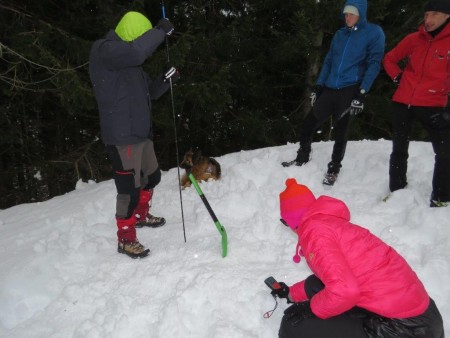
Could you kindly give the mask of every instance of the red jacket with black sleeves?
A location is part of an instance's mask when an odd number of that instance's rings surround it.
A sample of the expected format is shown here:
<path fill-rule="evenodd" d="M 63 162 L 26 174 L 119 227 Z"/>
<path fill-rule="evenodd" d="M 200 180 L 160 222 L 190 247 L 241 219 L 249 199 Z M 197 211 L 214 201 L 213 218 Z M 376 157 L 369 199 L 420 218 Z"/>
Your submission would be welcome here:
<path fill-rule="evenodd" d="M 433 38 L 429 33 L 425 31 L 424 26 L 420 26 L 418 31 L 407 36 L 394 48 L 386 54 L 383 60 L 383 65 L 388 75 L 393 79 L 402 72 L 398 64 L 402 59 L 408 59 L 406 67 L 404 69 L 399 86 L 395 92 L 392 101 L 413 106 L 438 107 L 444 107 L 447 105 L 448 95 L 450 91 L 450 23 Z"/>

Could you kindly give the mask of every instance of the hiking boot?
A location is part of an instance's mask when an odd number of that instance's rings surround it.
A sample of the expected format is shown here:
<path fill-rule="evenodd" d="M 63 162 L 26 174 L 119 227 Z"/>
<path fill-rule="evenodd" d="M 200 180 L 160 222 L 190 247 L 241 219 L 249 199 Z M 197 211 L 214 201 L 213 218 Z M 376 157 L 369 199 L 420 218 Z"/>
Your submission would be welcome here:
<path fill-rule="evenodd" d="M 148 190 L 141 190 L 138 205 L 135 210 L 134 215 L 137 220 L 135 227 L 137 228 L 141 228 L 145 226 L 154 228 L 162 226 L 167 222 L 163 217 L 158 217 L 154 216 L 149 213 L 150 207 L 151 202 L 153 194 L 153 188 Z M 147 215 L 143 218 L 142 215 Z"/>
<path fill-rule="evenodd" d="M 310 156 L 310 151 L 307 151 L 303 150 L 300 148 L 297 153 L 297 156 L 295 160 L 287 162 L 282 162 L 282 166 L 287 167 L 294 165 L 299 166 L 301 166 L 309 162 Z"/>
<path fill-rule="evenodd" d="M 325 185 L 333 186 L 338 177 L 340 170 L 342 166 L 341 163 L 332 161 L 330 162 L 329 162 L 327 166 L 328 168 L 327 172 L 324 176 L 322 183 Z"/>
<path fill-rule="evenodd" d="M 338 174 L 336 173 L 326 173 L 323 179 L 322 183 L 325 185 L 333 186 L 336 180 L 337 180 Z"/>
<path fill-rule="evenodd" d="M 155 228 L 163 226 L 166 222 L 165 218 L 161 217 L 157 217 L 152 215 L 148 212 L 147 215 L 144 219 L 138 218 L 135 227 L 137 228 L 148 227 Z"/>
<path fill-rule="evenodd" d="M 434 199 L 430 200 L 430 207 L 446 207 L 448 206 L 448 202 L 444 202 L 439 200 L 432 200 Z"/>
<path fill-rule="evenodd" d="M 310 158 L 310 151 L 300 148 L 297 152 L 297 156 L 295 160 L 295 165 L 300 166 L 309 162 Z"/>
<path fill-rule="evenodd" d="M 119 242 L 118 245 L 118 253 L 120 253 L 125 254 L 134 259 L 137 258 L 142 258 L 147 256 L 150 252 L 150 250 L 145 248 L 144 246 L 137 241 L 133 242 Z"/>

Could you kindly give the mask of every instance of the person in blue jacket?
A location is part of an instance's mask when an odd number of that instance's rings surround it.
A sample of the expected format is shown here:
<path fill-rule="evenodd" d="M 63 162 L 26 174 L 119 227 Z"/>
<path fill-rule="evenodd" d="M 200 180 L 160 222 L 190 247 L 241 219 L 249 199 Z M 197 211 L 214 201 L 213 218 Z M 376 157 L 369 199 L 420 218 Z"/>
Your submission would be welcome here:
<path fill-rule="evenodd" d="M 310 157 L 313 135 L 317 128 L 332 115 L 337 121 L 335 125 L 335 143 L 323 184 L 333 185 L 341 168 L 345 152 L 350 124 L 352 117 L 362 112 L 364 108 L 364 100 L 380 70 L 385 46 L 385 37 L 381 26 L 367 22 L 367 0 L 348 0 L 345 4 L 343 11 L 345 26 L 337 31 L 332 39 L 331 46 L 325 58 L 318 78 L 310 96 L 312 109 L 303 122 L 300 139 L 300 145 L 296 159 L 290 162 L 282 162 L 283 166 L 295 165 L 300 166 L 308 162 Z"/>
<path fill-rule="evenodd" d="M 151 100 L 158 98 L 168 90 L 171 82 L 178 78 L 178 73 L 173 67 L 153 81 L 143 69 L 143 64 L 174 29 L 169 20 L 161 19 L 155 28 L 144 15 L 138 12 L 128 12 L 122 18 L 114 30 L 110 30 L 105 37 L 94 42 L 90 54 L 89 73 L 99 110 L 101 137 L 106 146 L 108 156 L 112 164 L 113 175 L 117 191 L 115 218 L 117 223 L 118 251 L 135 259 L 147 256 L 151 251 L 139 243 L 136 234 L 136 227 L 158 227 L 165 224 L 165 219 L 150 214 L 149 210 L 155 186 L 160 182 L 161 174 L 154 150 L 153 141 L 151 107 Z"/>

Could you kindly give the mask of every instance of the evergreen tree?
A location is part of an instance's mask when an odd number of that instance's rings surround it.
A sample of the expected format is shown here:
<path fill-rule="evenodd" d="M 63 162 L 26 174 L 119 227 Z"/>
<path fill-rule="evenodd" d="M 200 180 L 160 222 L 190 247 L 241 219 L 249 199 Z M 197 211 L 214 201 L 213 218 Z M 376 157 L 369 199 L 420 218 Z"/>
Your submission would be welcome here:
<path fill-rule="evenodd" d="M 169 93 L 153 103 L 155 146 L 161 167 L 165 170 L 176 165 L 174 126 L 176 128 L 180 157 L 188 148 L 197 146 L 207 155 L 216 156 L 235 151 L 279 145 L 298 141 L 298 134 L 305 115 L 310 109 L 309 96 L 334 33 L 344 24 L 342 11 L 345 1 L 313 0 L 175 0 L 166 2 L 166 13 L 177 30 L 143 66 L 154 78 L 169 66 L 176 66 L 181 72 L 181 80 L 174 85 L 173 98 Z M 131 10 L 143 12 L 155 26 L 162 15 L 160 1 L 139 0 L 21 1 L 3 0 L 0 4 L 0 57 L 1 127 L 0 208 L 24 202 L 43 200 L 72 190 L 79 179 L 94 179 L 98 181 L 111 178 L 110 165 L 99 137 L 98 113 L 88 74 L 89 51 L 93 41 L 103 36 L 114 27 L 125 12 Z M 382 26 L 386 35 L 386 50 L 390 50 L 403 37 L 416 30 L 423 18 L 423 7 L 427 1 L 387 0 L 370 0 L 367 19 Z M 350 139 L 390 138 L 390 100 L 395 87 L 382 70 L 368 97 L 365 112 L 354 121 Z M 325 140 L 333 136 L 329 124 L 315 140 Z M 417 129 L 412 138 L 424 139 L 423 130 Z"/>

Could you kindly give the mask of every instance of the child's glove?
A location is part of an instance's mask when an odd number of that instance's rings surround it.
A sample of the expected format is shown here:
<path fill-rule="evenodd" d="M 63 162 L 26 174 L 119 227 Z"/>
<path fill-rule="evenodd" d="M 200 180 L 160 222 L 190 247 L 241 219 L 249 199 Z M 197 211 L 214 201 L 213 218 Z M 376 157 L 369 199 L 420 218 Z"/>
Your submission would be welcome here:
<path fill-rule="evenodd" d="M 156 27 L 164 31 L 166 35 L 170 35 L 173 33 L 174 29 L 174 27 L 172 23 L 166 18 L 161 18 L 163 19 L 160 19 Z"/>
<path fill-rule="evenodd" d="M 276 290 L 271 291 L 272 296 L 276 296 L 279 298 L 284 298 L 286 299 L 288 303 L 292 303 L 292 301 L 289 296 L 289 287 L 283 282 L 279 282 L 280 288 L 274 289 Z"/>

